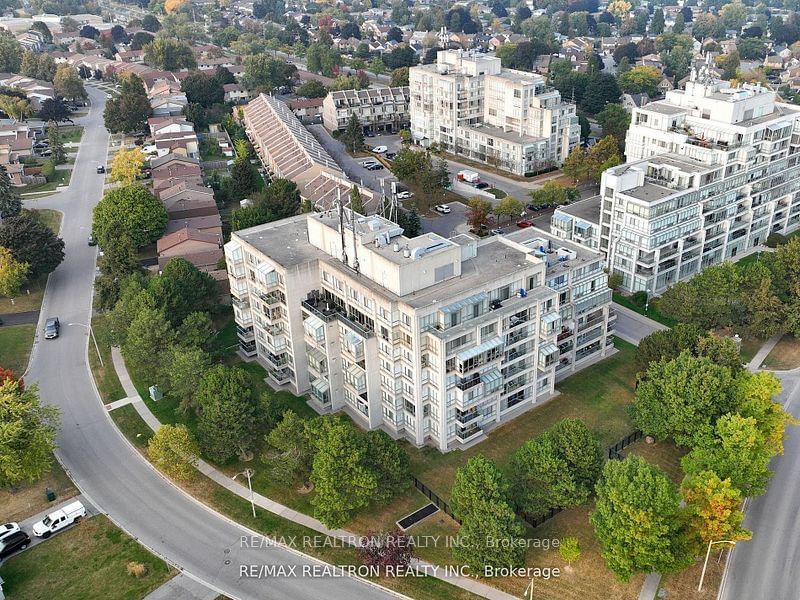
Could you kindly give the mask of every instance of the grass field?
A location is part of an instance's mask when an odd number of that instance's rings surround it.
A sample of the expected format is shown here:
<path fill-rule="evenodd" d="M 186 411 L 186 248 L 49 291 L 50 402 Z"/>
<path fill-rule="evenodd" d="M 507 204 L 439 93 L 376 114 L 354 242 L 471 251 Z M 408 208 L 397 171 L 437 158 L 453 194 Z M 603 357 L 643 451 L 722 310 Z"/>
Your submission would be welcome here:
<path fill-rule="evenodd" d="M 105 315 L 95 315 L 92 319 L 92 327 L 103 361 L 103 366 L 101 366 L 93 343 L 89 342 L 88 359 L 100 396 L 105 404 L 124 398 L 125 393 L 113 366 L 111 354 L 111 337 L 109 317 Z"/>
<path fill-rule="evenodd" d="M 658 310 L 658 299 L 651 299 L 647 310 L 632 301 L 630 297 L 614 292 L 613 297 L 614 302 L 665 325 L 671 327 L 675 325 L 677 321 L 662 314 Z"/>
<path fill-rule="evenodd" d="M 56 503 L 79 494 L 77 489 L 54 457 L 51 470 L 40 479 L 32 483 L 25 482 L 12 489 L 5 487 L 0 489 L 0 522 L 15 521 L 20 521 L 47 509 L 52 503 L 46 499 L 46 490 L 50 489 L 56 493 Z"/>
<path fill-rule="evenodd" d="M 37 214 L 40 221 L 53 231 L 57 236 L 59 233 L 63 216 L 63 215 L 60 211 L 49 209 L 36 209 L 33 211 Z"/>
<path fill-rule="evenodd" d="M 104 516 L 100 515 L 85 521 L 43 543 L 7 560 L 0 569 L 0 574 L 4 581 L 4 590 L 9 597 L 30 600 L 49 600 L 59 598 L 71 598 L 87 600 L 139 600 L 175 575 L 175 571 L 115 526 Z M 147 568 L 147 574 L 139 578 L 129 575 L 126 568 L 129 562 L 143 563 Z"/>
<path fill-rule="evenodd" d="M 21 374 L 26 370 L 35 334 L 36 325 L 30 324 L 23 325 L 5 326 L 0 327 L 0 366 L 11 369 L 17 374 Z"/>
<path fill-rule="evenodd" d="M 25 194 L 49 192 L 54 192 L 58 186 L 64 185 L 68 185 L 71 177 L 71 170 L 56 170 L 52 180 L 42 184 L 35 184 L 23 186 L 17 189 L 20 194 Z"/>
<path fill-rule="evenodd" d="M 69 143 L 75 143 L 80 142 L 81 138 L 82 138 L 83 128 L 82 126 L 63 126 L 58 129 L 61 135 L 61 139 L 64 144 Z"/>
<path fill-rule="evenodd" d="M 768 369 L 777 370 L 788 370 L 800 367 L 800 340 L 789 334 L 783 336 L 766 358 L 764 363 Z"/>

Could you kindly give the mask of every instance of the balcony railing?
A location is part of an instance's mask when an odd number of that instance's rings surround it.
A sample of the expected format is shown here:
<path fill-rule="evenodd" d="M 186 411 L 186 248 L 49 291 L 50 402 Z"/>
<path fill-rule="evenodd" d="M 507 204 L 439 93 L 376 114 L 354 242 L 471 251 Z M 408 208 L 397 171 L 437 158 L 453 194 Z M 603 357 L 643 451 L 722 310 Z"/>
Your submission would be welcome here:
<path fill-rule="evenodd" d="M 325 322 L 329 322 L 336 318 L 336 315 L 338 311 L 335 306 L 320 299 L 309 299 L 301 301 L 301 306 L 307 309 L 312 314 L 323 320 Z"/>
<path fill-rule="evenodd" d="M 570 329 L 562 329 L 561 334 L 560 332 L 557 336 L 557 342 L 561 342 L 567 339 L 573 335 L 574 335 L 574 332 Z"/>
<path fill-rule="evenodd" d="M 461 390 L 464 391 L 468 390 L 477 385 L 481 382 L 481 379 L 479 373 L 466 379 L 461 379 L 456 381 L 456 387 Z"/>
<path fill-rule="evenodd" d="M 245 309 L 250 307 L 249 300 L 245 298 L 241 299 L 231 295 L 231 300 L 233 305 L 241 309 Z"/>
<path fill-rule="evenodd" d="M 463 413 L 456 408 L 456 421 L 461 424 L 467 424 L 479 419 L 481 415 L 478 411 L 470 411 Z"/>

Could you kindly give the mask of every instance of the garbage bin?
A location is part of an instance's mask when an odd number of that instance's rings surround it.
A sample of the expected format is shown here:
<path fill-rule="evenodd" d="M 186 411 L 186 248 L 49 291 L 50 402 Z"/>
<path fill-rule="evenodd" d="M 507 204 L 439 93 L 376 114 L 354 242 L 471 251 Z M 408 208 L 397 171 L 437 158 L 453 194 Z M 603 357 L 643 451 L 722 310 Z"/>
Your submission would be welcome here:
<path fill-rule="evenodd" d="M 46 497 L 48 501 L 53 502 L 56 498 L 56 493 L 52 490 L 50 488 L 46 488 Z"/>

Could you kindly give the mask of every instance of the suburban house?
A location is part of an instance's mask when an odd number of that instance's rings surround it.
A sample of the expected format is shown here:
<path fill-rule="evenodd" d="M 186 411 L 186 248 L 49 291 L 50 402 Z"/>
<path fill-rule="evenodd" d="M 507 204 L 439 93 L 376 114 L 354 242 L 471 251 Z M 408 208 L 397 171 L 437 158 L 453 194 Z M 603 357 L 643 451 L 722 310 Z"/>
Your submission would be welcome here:
<path fill-rule="evenodd" d="M 171 187 L 159 190 L 158 195 L 165 207 L 171 219 L 179 219 L 218 215 L 218 211 L 212 190 L 197 182 L 191 181 L 182 181 Z"/>
<path fill-rule="evenodd" d="M 224 255 L 222 248 L 223 239 L 221 233 L 212 233 L 187 226 L 166 234 L 157 241 L 157 247 L 159 268 L 163 268 L 172 257 L 180 257 L 184 258 L 202 270 L 215 270 L 218 262 Z"/>
<path fill-rule="evenodd" d="M 231 84 L 223 84 L 224 96 L 224 101 L 228 103 L 238 104 L 246 102 L 251 98 L 249 91 L 243 86 L 240 84 L 235 83 Z"/>

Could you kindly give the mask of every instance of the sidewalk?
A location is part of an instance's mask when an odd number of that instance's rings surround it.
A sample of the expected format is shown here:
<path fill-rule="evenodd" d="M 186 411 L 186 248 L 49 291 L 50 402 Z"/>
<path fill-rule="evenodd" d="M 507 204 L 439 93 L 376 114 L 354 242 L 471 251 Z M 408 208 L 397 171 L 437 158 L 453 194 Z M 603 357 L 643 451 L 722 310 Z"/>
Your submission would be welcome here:
<path fill-rule="evenodd" d="M 276 502 L 258 493 L 253 493 L 252 500 L 255 505 L 274 514 L 330 537 L 339 539 L 349 544 L 355 544 L 360 537 L 359 535 L 342 529 L 332 530 L 328 528 L 318 520 Z M 112 346 L 112 360 L 120 382 L 128 398 L 124 399 L 133 405 L 142 419 L 155 431 L 162 425 L 140 397 L 131 380 L 119 348 Z M 437 575 L 432 576 L 490 600 L 514 600 L 513 596 L 473 579 L 452 575 Z M 199 471 L 231 492 L 250 502 L 251 496 L 248 487 L 231 478 L 203 460 L 198 460 L 197 467 Z M 433 565 L 416 559 L 413 564 L 419 567 L 427 574 L 435 573 Z"/>
<path fill-rule="evenodd" d="M 764 361 L 769 354 L 780 340 L 783 334 L 777 334 L 765 342 L 748 364 L 747 367 L 750 371 L 755 372 L 761 368 Z"/>
<path fill-rule="evenodd" d="M 144 600 L 213 600 L 219 597 L 218 593 L 210 589 L 201 583 L 193 579 L 184 573 L 180 573 L 170 580 L 166 582 L 144 598 Z"/>

